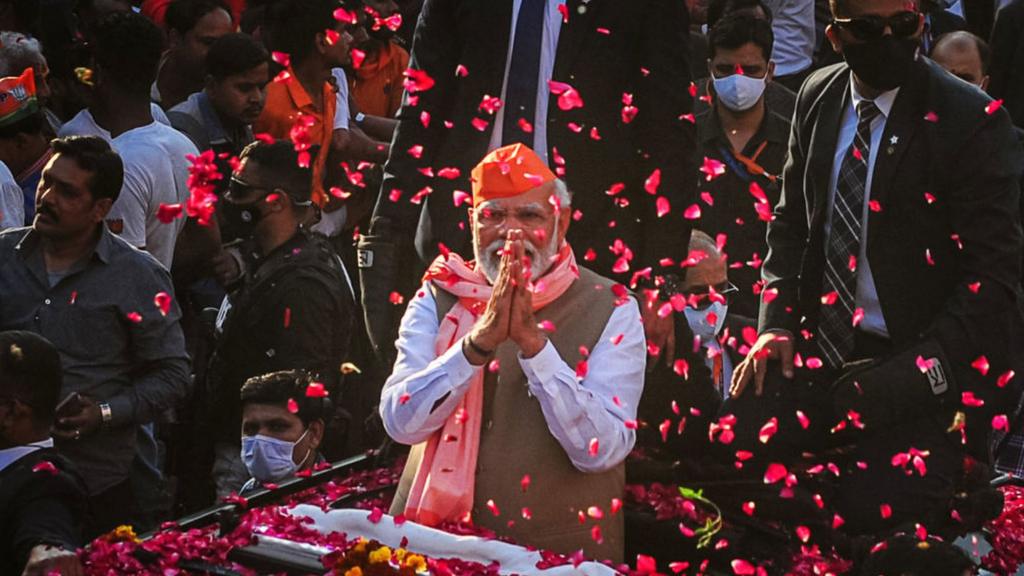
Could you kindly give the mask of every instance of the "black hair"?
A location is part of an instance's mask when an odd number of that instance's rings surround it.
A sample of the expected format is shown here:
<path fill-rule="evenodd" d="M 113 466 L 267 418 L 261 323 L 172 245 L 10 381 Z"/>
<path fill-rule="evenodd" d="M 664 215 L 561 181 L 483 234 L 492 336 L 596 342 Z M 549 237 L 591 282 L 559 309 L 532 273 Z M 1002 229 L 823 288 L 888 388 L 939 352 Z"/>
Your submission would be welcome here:
<path fill-rule="evenodd" d="M 313 53 L 316 34 L 335 29 L 337 25 L 333 12 L 343 5 L 337 0 L 280 0 L 268 6 L 265 14 L 263 31 L 267 36 L 268 48 L 289 54 L 292 63 L 297 64 L 302 62 Z"/>
<path fill-rule="evenodd" d="M 163 49 L 163 37 L 158 27 L 147 18 L 133 12 L 117 12 L 104 17 L 97 26 L 93 54 L 97 65 L 101 72 L 101 81 L 112 80 L 118 88 L 137 96 L 148 96 L 152 84 L 155 80 Z"/>
<path fill-rule="evenodd" d="M 45 125 L 45 120 L 41 111 L 37 111 L 11 124 L 0 127 L 0 139 L 9 139 L 17 137 L 20 134 L 38 134 L 42 132 Z"/>
<path fill-rule="evenodd" d="M 885 541 L 881 548 L 875 550 L 864 562 L 859 573 L 863 576 L 961 576 L 964 572 L 973 568 L 972 560 L 960 549 L 946 542 L 933 538 L 922 540 L 910 535 L 897 535 Z"/>
<path fill-rule="evenodd" d="M 709 0 L 707 11 L 707 24 L 709 29 L 713 28 L 721 19 L 728 15 L 738 12 L 747 13 L 751 14 L 759 8 L 764 14 L 767 21 L 772 23 L 773 15 L 771 9 L 765 4 L 763 0 Z"/>
<path fill-rule="evenodd" d="M 123 163 L 117 152 L 113 150 L 108 142 L 102 138 L 95 136 L 69 136 L 52 140 L 51 145 L 55 154 L 59 154 L 74 159 L 80 168 L 92 174 L 90 181 L 89 190 L 94 200 L 109 198 L 114 202 L 118 198 L 123 182 Z"/>
<path fill-rule="evenodd" d="M 240 393 L 242 407 L 251 404 L 263 404 L 289 408 L 290 401 L 294 401 L 298 416 L 305 426 L 316 420 L 325 421 L 330 413 L 330 401 L 325 397 L 306 394 L 310 386 L 316 382 L 312 375 L 304 370 L 284 370 L 249 378 L 242 387 Z"/>
<path fill-rule="evenodd" d="M 168 31 L 173 30 L 183 35 L 192 30 L 202 18 L 208 14 L 217 10 L 224 10 L 230 17 L 232 13 L 229 7 L 221 0 L 173 0 L 168 7 L 165 14 L 165 23 Z"/>
<path fill-rule="evenodd" d="M 215 79 L 220 80 L 235 75 L 243 74 L 262 64 L 270 62 L 269 54 L 260 43 L 247 34 L 241 33 L 231 33 L 217 39 L 211 46 L 207 54 L 205 62 L 207 73 Z"/>
<path fill-rule="evenodd" d="M 771 59 L 774 37 L 770 22 L 745 14 L 729 14 L 724 17 L 711 28 L 708 35 L 709 58 L 714 58 L 718 49 L 736 49 L 748 43 L 752 43 L 761 49 L 766 61 Z"/>
<path fill-rule="evenodd" d="M 312 169 L 299 166 L 297 153 L 292 142 L 288 140 L 278 140 L 272 143 L 257 140 L 245 147 L 239 157 L 258 164 L 258 170 L 267 178 L 266 184 L 272 184 L 285 190 L 294 202 L 305 202 L 310 200 L 312 191 Z M 310 157 L 315 158 L 318 148 L 314 147 L 309 150 Z"/>
<path fill-rule="evenodd" d="M 41 426 L 47 426 L 52 423 L 62 387 L 63 374 L 60 356 L 56 348 L 50 341 L 35 333 L 24 331 L 0 331 L 0 399 L 13 398 L 31 407 L 35 423 Z"/>

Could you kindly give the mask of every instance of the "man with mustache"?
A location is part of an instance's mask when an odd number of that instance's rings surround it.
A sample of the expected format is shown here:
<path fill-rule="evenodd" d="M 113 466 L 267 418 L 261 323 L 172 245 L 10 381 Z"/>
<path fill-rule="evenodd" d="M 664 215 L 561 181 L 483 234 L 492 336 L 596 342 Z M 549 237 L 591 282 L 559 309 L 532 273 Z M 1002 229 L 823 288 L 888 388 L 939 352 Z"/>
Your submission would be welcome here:
<path fill-rule="evenodd" d="M 581 524 L 578 517 L 592 507 L 605 509 L 622 494 L 624 483 L 623 461 L 635 442 L 636 407 L 642 391 L 646 351 L 638 304 L 623 287 L 578 265 L 565 237 L 571 221 L 571 198 L 564 185 L 528 146 L 516 144 L 493 150 L 472 171 L 473 192 L 470 213 L 476 261 L 466 262 L 454 252 L 439 256 L 427 272 L 424 285 L 410 303 L 400 327 L 396 365 L 382 392 L 380 411 L 390 437 L 413 446 L 391 511 L 424 524 L 467 519 L 525 544 L 569 554 L 582 548 L 589 557 L 622 560 L 623 517 L 609 512 Z"/>

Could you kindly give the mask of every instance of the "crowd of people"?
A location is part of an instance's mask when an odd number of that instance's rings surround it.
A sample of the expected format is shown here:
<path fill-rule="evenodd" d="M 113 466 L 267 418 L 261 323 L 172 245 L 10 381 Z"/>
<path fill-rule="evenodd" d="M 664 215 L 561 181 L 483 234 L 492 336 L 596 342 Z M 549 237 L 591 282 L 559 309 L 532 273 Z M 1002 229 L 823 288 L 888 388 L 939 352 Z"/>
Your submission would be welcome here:
<path fill-rule="evenodd" d="M 971 564 L 947 543 L 998 515 L 990 482 L 999 474 L 1024 475 L 1024 298 L 1022 291 L 1024 143 L 1024 1 L 866 0 L 0 0 L 0 519 L 0 574 L 82 574 L 76 549 L 122 524 L 144 531 L 227 498 L 286 480 L 303 470 L 373 449 L 409 455 L 390 511 L 426 525 L 465 520 L 525 545 L 619 562 L 692 545 L 676 525 L 622 504 L 628 485 L 699 485 L 722 509 L 775 527 L 797 527 L 800 540 L 836 546 L 867 574 L 962 574 Z"/>

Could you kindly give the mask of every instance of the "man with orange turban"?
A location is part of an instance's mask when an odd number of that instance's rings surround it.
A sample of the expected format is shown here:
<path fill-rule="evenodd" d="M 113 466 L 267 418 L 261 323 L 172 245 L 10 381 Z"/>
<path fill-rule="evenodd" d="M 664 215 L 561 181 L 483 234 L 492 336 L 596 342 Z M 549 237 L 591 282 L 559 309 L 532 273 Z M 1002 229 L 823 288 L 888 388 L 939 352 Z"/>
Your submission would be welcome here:
<path fill-rule="evenodd" d="M 623 519 L 611 503 L 623 495 L 625 458 L 634 444 L 636 409 L 642 391 L 646 352 L 639 306 L 624 287 L 579 266 L 564 239 L 571 221 L 570 194 L 543 161 L 525 145 L 515 144 L 492 151 L 473 169 L 471 217 L 475 260 L 467 263 L 455 253 L 441 254 L 428 270 L 423 286 L 409 304 L 399 331 L 397 363 L 382 392 L 380 411 L 389 436 L 413 447 L 391 511 L 427 525 L 468 519 L 522 544 L 569 554 L 582 548 L 589 558 L 623 560 Z"/>

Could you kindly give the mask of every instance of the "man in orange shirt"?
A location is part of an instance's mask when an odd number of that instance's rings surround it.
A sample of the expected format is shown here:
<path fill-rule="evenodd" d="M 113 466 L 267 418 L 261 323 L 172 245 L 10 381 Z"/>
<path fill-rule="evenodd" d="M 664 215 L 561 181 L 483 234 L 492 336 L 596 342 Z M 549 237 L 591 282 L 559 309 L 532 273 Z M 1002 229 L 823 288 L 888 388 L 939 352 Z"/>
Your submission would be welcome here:
<path fill-rule="evenodd" d="M 307 159 L 313 169 L 313 200 L 330 214 L 341 207 L 336 202 L 328 206 L 332 198 L 325 192 L 332 187 L 323 183 L 331 152 L 358 160 L 383 160 L 387 153 L 387 145 L 367 139 L 360 131 L 349 130 L 348 83 L 341 67 L 350 63 L 351 23 L 336 18 L 335 9 L 339 7 L 335 0 L 282 0 L 268 7 L 265 19 L 264 33 L 272 50 L 286 56 L 276 56 L 279 62 L 286 64 L 286 69 L 267 86 L 266 106 L 253 128 L 255 133 L 266 133 L 277 139 L 290 139 L 300 151 L 300 161 Z M 334 236 L 344 224 L 343 215 L 337 224 L 321 231 Z"/>
<path fill-rule="evenodd" d="M 401 104 L 403 89 L 403 73 L 408 68 L 409 53 L 394 40 L 395 33 L 401 24 L 401 14 L 395 0 L 363 0 L 360 15 L 369 38 L 358 47 L 365 52 L 365 59 L 359 66 L 355 66 L 350 82 L 351 95 L 362 112 L 367 115 L 393 118 Z"/>

